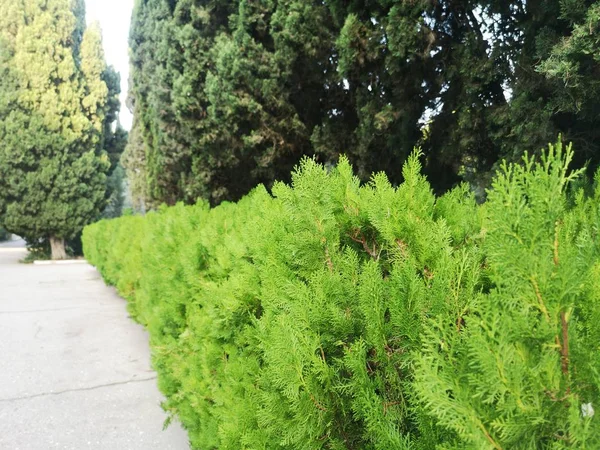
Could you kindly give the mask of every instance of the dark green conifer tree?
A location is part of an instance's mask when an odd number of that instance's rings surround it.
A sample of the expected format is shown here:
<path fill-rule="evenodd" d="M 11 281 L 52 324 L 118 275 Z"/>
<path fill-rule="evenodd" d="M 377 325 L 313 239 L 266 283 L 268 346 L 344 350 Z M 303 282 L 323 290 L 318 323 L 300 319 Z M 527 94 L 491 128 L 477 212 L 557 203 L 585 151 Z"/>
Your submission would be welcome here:
<path fill-rule="evenodd" d="M 157 202 L 193 201 L 202 196 L 213 203 L 238 198 L 259 182 L 271 186 L 275 179 L 283 179 L 303 155 L 316 155 L 321 162 L 335 164 L 340 153 L 346 154 L 364 181 L 374 171 L 385 170 L 394 185 L 402 181 L 401 165 L 415 145 L 421 145 L 426 158 L 425 169 L 435 190 L 445 191 L 463 178 L 480 187 L 486 187 L 501 158 L 517 161 L 526 149 L 541 148 L 560 132 L 580 149 L 575 164 L 590 160 L 596 166 L 599 162 L 596 81 L 597 1 L 552 0 L 541 2 L 396 0 L 307 2 L 298 0 L 282 1 L 213 0 L 208 2 L 150 0 L 137 3 L 132 26 L 133 86 L 145 168 L 148 196 Z"/>
<path fill-rule="evenodd" d="M 107 187 L 106 194 L 107 204 L 102 217 L 117 217 L 121 215 L 125 199 L 125 171 L 121 163 L 121 158 L 124 153 L 129 138 L 129 134 L 121 125 L 118 119 L 118 115 L 121 106 L 119 96 L 121 92 L 120 84 L 121 80 L 119 73 L 118 74 L 112 66 L 106 69 L 103 74 L 103 79 L 107 85 L 108 89 L 108 96 L 105 108 L 106 113 L 103 124 L 103 142 L 102 147 L 108 155 L 110 164 L 110 168 L 108 172 Z"/>

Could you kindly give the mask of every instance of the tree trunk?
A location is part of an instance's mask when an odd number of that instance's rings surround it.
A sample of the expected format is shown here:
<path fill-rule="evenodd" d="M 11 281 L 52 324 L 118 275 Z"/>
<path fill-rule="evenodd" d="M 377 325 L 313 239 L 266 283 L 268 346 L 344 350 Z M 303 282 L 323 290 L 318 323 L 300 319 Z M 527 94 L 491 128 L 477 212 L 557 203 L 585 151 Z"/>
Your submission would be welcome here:
<path fill-rule="evenodd" d="M 67 258 L 65 246 L 65 242 L 63 238 L 50 237 L 50 241 L 52 256 L 52 260 L 63 260 Z"/>

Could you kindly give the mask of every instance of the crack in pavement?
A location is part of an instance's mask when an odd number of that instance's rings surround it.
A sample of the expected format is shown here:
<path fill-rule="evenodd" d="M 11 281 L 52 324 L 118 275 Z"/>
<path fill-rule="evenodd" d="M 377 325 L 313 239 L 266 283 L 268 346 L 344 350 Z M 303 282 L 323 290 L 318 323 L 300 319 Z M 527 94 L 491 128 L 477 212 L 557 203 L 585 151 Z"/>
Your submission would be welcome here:
<path fill-rule="evenodd" d="M 0 403 L 4 403 L 16 401 L 27 400 L 41 397 L 50 396 L 54 396 L 61 395 L 67 393 L 85 391 L 90 391 L 103 388 L 133 383 L 137 383 L 150 381 L 158 379 L 156 375 L 152 377 L 141 379 L 134 379 L 123 381 L 109 383 L 95 386 L 80 388 L 63 390 L 63 391 L 52 392 L 36 394 L 18 397 L 8 398 L 0 398 Z"/>

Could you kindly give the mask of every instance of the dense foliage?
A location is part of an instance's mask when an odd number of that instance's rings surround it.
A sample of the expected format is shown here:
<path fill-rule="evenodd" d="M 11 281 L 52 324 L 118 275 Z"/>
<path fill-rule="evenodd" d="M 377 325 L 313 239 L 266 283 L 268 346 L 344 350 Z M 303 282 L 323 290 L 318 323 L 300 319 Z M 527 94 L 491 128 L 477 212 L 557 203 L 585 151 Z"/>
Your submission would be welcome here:
<path fill-rule="evenodd" d="M 114 170 L 124 146 L 123 131 L 113 128 L 118 110 L 119 76 L 105 64 L 100 28 L 96 25 L 85 27 L 85 8 L 83 0 L 14 1 L 0 0 L 0 141 L 0 216 L 6 229 L 31 241 L 47 240 L 51 243 L 54 257 L 64 257 L 64 241 L 79 234 L 84 226 L 99 216 L 112 192 L 107 192 L 107 176 Z"/>
<path fill-rule="evenodd" d="M 121 158 L 128 142 L 129 134 L 121 125 L 118 117 L 121 105 L 119 96 L 121 92 L 121 81 L 120 74 L 115 71 L 113 67 L 108 67 L 103 74 L 103 78 L 108 88 L 109 93 L 106 106 L 106 115 L 104 120 L 102 133 L 103 139 L 101 146 L 108 155 L 110 165 L 108 173 L 106 192 L 105 197 L 106 201 L 106 205 L 102 215 L 105 218 L 112 218 L 119 217 L 122 213 L 125 197 L 125 171 L 121 163 Z"/>
<path fill-rule="evenodd" d="M 579 147 L 577 167 L 587 160 L 600 163 L 599 141 L 598 58 L 600 3 L 588 0 L 506 1 L 364 0 L 315 2 L 300 0 L 137 0 L 134 12 L 130 43 L 132 51 L 132 101 L 136 118 L 134 127 L 135 141 L 130 144 L 127 161 L 134 194 L 148 204 L 184 202 L 193 203 L 201 196 L 214 204 L 224 200 L 236 200 L 258 184 L 288 179 L 291 168 L 305 155 L 316 155 L 324 164 L 335 163 L 340 153 L 346 154 L 364 182 L 372 172 L 385 170 L 392 184 L 402 181 L 401 166 L 415 145 L 421 145 L 425 155 L 425 169 L 435 190 L 444 191 L 462 178 L 485 187 L 502 157 L 516 162 L 526 149 L 540 148 L 560 133 Z"/>
<path fill-rule="evenodd" d="M 225 203 L 211 210 L 204 201 L 192 206 L 177 205 L 148 214 L 97 223 L 84 229 L 85 255 L 129 302 L 130 313 L 148 328 L 160 387 L 167 397 L 164 407 L 183 422 L 194 448 L 203 449 L 594 449 L 600 447 L 600 425 L 593 412 L 600 402 L 597 349 L 600 336 L 599 269 L 600 187 L 587 185 L 567 168 L 574 154 L 557 143 L 538 160 L 527 157 L 522 165 L 504 165 L 484 205 L 478 206 L 466 185 L 437 198 L 422 173 L 417 152 L 403 166 L 403 183 L 395 188 L 382 173 L 363 186 L 344 157 L 331 171 L 309 159 L 293 174 L 291 185 L 275 184 L 272 196 L 261 186 L 236 204 Z"/>
<path fill-rule="evenodd" d="M 6 230 L 1 227 L 0 228 L 0 242 L 7 240 L 9 237 L 10 236 L 8 232 L 6 232 Z"/>

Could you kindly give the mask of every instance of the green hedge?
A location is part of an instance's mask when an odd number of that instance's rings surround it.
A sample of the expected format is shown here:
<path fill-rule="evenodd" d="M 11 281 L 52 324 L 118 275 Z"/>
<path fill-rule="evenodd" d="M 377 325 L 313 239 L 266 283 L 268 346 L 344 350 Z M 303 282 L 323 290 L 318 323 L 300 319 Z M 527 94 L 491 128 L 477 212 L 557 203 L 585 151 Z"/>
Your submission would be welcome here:
<path fill-rule="evenodd" d="M 536 163 L 529 159 L 523 165 L 504 167 L 495 181 L 486 204 L 479 207 L 465 185 L 437 199 L 421 172 L 417 153 L 404 166 L 404 183 L 395 189 L 381 173 L 362 187 L 345 159 L 331 172 L 307 159 L 293 176 L 292 186 L 276 184 L 271 197 L 261 186 L 241 201 L 211 209 L 205 204 L 164 208 L 148 215 L 100 222 L 85 229 L 83 239 L 86 257 L 128 301 L 131 314 L 148 328 L 159 385 L 166 398 L 163 407 L 182 422 L 195 449 L 524 449 L 600 448 L 600 428 L 592 410 L 599 405 L 600 363 L 599 209 L 600 191 L 575 180 L 579 174 L 566 171 L 572 153 L 557 145 Z"/>

